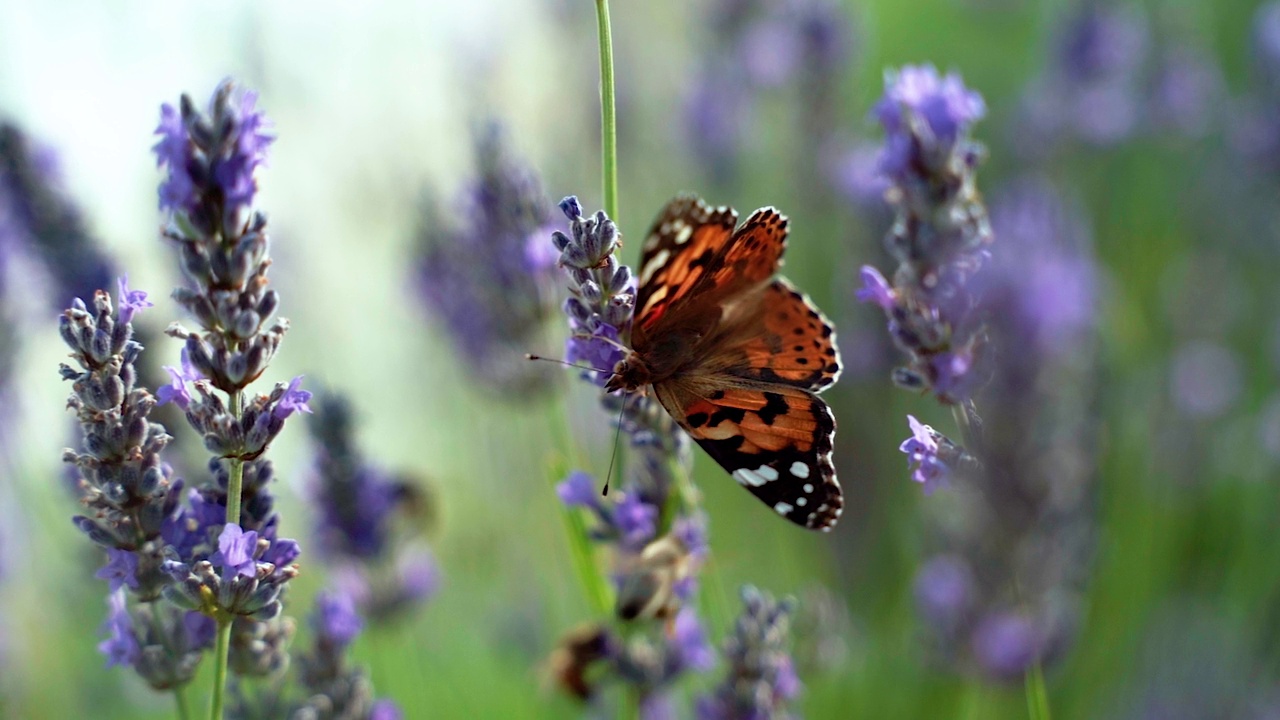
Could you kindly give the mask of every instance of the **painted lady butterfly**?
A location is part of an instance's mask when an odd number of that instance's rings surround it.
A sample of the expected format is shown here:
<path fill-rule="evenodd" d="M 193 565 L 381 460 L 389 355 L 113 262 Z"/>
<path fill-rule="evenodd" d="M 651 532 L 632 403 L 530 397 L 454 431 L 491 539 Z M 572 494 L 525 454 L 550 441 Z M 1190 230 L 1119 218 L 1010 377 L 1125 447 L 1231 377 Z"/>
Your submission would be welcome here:
<path fill-rule="evenodd" d="M 650 385 L 659 403 L 703 448 L 743 486 L 785 518 L 812 530 L 831 530 L 844 506 L 832 459 L 835 419 L 828 406 L 816 395 L 837 380 L 841 369 L 833 328 L 811 301 L 775 272 L 782 263 L 789 220 L 772 208 L 757 209 L 740 228 L 736 211 L 726 207 L 712 209 L 697 197 L 682 195 L 670 201 L 656 219 L 644 243 L 630 352 L 616 367 L 606 389 L 636 391 Z"/>

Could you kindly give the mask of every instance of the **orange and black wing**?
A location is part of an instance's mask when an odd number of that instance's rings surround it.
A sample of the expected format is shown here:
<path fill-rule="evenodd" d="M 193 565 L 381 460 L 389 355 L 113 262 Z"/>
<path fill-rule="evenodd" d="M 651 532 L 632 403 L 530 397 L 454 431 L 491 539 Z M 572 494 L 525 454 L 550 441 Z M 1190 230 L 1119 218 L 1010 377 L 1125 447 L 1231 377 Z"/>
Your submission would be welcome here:
<path fill-rule="evenodd" d="M 843 501 L 832 458 L 836 422 L 828 406 L 813 393 L 788 386 L 721 377 L 700 381 L 696 378 L 676 379 L 655 385 L 657 399 L 698 444 L 743 486 L 784 518 L 810 529 L 830 531 L 842 513 Z"/>
<path fill-rule="evenodd" d="M 679 326 L 685 320 L 768 280 L 777 271 L 786 243 L 787 219 L 771 207 L 755 211 L 741 227 L 735 230 L 737 215 L 730 207 L 711 208 L 695 196 L 681 195 L 670 202 L 657 217 L 645 241 L 640 268 L 637 308 L 633 328 L 633 345 L 643 347 L 645 339 L 662 332 L 664 328 Z"/>
<path fill-rule="evenodd" d="M 833 326 L 810 299 L 783 278 L 776 278 L 765 290 L 759 303 L 750 305 L 751 317 L 744 322 L 743 342 L 735 347 L 717 348 L 723 358 L 711 358 L 711 364 L 734 376 L 770 383 L 784 384 L 817 393 L 832 385 L 839 378 L 841 363 Z"/>

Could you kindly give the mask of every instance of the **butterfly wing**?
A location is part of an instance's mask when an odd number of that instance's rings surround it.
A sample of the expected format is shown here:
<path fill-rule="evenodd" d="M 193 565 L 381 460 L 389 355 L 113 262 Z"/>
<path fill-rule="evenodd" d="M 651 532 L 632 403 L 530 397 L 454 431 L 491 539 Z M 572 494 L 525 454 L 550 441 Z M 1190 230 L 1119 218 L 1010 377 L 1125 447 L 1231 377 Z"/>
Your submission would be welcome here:
<path fill-rule="evenodd" d="M 812 393 L 783 385 L 754 382 L 743 379 L 715 376 L 708 378 L 681 378 L 657 384 L 654 391 L 659 401 L 699 445 L 742 485 L 783 517 L 806 528 L 827 531 L 836 524 L 844 505 L 832 458 L 836 422 L 828 406 Z"/>
<path fill-rule="evenodd" d="M 711 208 L 695 196 L 681 195 L 668 204 L 655 221 L 644 244 L 632 341 L 635 348 L 642 351 L 647 338 L 662 334 L 663 328 L 687 324 L 695 316 L 703 316 L 708 308 L 755 287 L 771 278 L 779 267 L 786 243 L 788 219 L 772 208 L 757 209 L 735 232 L 737 213 L 729 208 Z"/>
<path fill-rule="evenodd" d="M 778 277 L 766 288 L 758 304 L 749 304 L 750 317 L 744 318 L 745 329 L 738 332 L 743 339 L 737 348 L 725 348 L 721 353 L 729 358 L 717 363 L 714 357 L 708 359 L 711 367 L 720 367 L 727 373 L 752 380 L 789 385 L 817 393 L 832 385 L 840 376 L 841 364 L 833 326 L 810 299 L 784 278 Z"/>

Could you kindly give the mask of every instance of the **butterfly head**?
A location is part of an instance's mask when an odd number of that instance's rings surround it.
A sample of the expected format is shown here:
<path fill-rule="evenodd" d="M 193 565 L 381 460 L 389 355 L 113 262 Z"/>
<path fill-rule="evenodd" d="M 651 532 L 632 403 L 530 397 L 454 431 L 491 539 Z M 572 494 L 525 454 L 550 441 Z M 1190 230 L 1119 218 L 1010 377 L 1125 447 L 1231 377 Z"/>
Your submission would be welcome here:
<path fill-rule="evenodd" d="M 607 392 L 622 391 L 633 392 L 651 383 L 652 375 L 647 366 L 636 352 L 629 350 L 624 357 L 615 364 L 612 377 L 607 381 L 605 388 Z"/>

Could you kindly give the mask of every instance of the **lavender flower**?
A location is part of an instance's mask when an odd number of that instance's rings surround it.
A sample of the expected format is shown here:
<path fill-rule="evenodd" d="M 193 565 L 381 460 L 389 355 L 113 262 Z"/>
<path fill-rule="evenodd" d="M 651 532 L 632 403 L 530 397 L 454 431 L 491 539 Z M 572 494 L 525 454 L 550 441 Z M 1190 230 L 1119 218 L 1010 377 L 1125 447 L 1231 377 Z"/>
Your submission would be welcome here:
<path fill-rule="evenodd" d="M 474 153 L 478 177 L 469 183 L 447 212 L 426 212 L 419 233 L 421 247 L 414 287 L 428 310 L 446 329 L 466 367 L 477 375 L 483 385 L 504 394 L 535 392 L 546 387 L 549 369 L 523 360 L 523 355 L 540 345 L 543 324 L 554 312 L 554 257 L 544 240 L 551 227 L 551 202 L 544 196 L 537 173 L 509 151 L 501 127 L 491 122 L 476 134 Z M 463 226 L 454 226 L 447 219 L 464 218 Z"/>
<path fill-rule="evenodd" d="M 1091 496 L 1096 464 L 1095 421 L 1091 418 L 1097 285 L 1087 230 L 1075 210 L 1043 178 L 1021 177 L 1007 189 L 992 194 L 992 224 L 1001 248 L 971 285 L 994 353 L 988 383 L 975 399 L 982 407 L 981 424 L 973 423 L 962 449 L 934 431 L 914 425 L 918 452 L 927 457 L 930 438 L 956 481 L 929 506 L 938 519 L 933 555 L 917 575 L 917 602 L 939 660 L 955 668 L 997 679 L 1017 679 L 1035 664 L 1048 665 L 1060 658 L 1075 637 L 1083 588 L 1089 574 L 1095 525 Z"/>
<path fill-rule="evenodd" d="M 1029 155 L 1040 155 L 1063 140 L 1079 140 L 1089 144 L 1105 146 L 1121 141 L 1134 132 L 1142 118 L 1142 75 L 1148 52 L 1148 33 L 1146 19 L 1134 6 L 1111 6 L 1091 1 L 1082 3 L 1058 24 L 1059 31 L 1045 70 L 1027 89 L 1023 104 L 1023 122 L 1018 135 L 1025 139 L 1020 148 Z"/>
<path fill-rule="evenodd" d="M 684 117 L 687 143 L 716 182 L 723 184 L 734 181 L 738 173 L 739 156 L 751 136 L 750 129 L 766 96 L 793 86 L 799 95 L 788 104 L 794 105 L 799 140 L 809 147 L 797 157 L 812 159 L 834 131 L 839 86 L 849 65 L 853 34 L 851 24 L 837 3 L 826 0 L 792 0 L 782 3 L 746 2 L 739 0 L 720 0 L 711 4 L 704 24 L 708 35 L 686 91 Z"/>
<path fill-rule="evenodd" d="M 53 299 L 57 307 L 64 307 L 74 299 L 92 297 L 95 290 L 108 287 L 117 272 L 99 241 L 90 235 L 78 209 L 61 186 L 54 154 L 47 149 L 41 148 L 16 125 L 0 122 L 0 235 L 5 237 L 6 251 L 11 252 L 19 247 L 30 247 L 52 275 L 55 290 Z"/>
<path fill-rule="evenodd" d="M 894 381 L 904 388 L 932 390 L 939 400 L 950 405 L 966 401 L 980 380 L 974 370 L 984 351 L 984 333 L 973 312 L 974 299 L 967 283 L 983 262 L 991 236 L 985 209 L 976 190 L 975 171 L 984 149 L 969 139 L 970 126 L 985 112 L 982 100 L 955 75 L 940 76 L 932 66 L 909 67 L 886 75 L 886 93 L 875 109 L 887 136 L 879 166 L 893 184 L 887 194 L 897 219 L 885 242 L 899 264 L 892 285 L 873 267 L 863 267 L 864 288 L 858 292 L 859 299 L 879 305 L 888 316 L 890 335 L 909 358 L 908 364 L 895 370 Z"/>
<path fill-rule="evenodd" d="M 328 718 L 355 718 L 374 720 L 399 717 L 399 711 L 389 700 L 375 700 L 372 684 L 362 669 L 349 667 L 344 653 L 363 627 L 353 599 L 330 591 L 317 597 L 315 611 L 310 621 L 315 635 L 312 647 L 297 657 L 299 680 L 308 697 L 291 717 L 301 720 Z"/>
<path fill-rule="evenodd" d="M 62 458 L 76 468 L 78 495 L 90 513 L 73 518 L 74 524 L 96 544 L 111 553 L 111 567 L 99 576 L 112 578 L 113 588 L 126 583 L 140 600 L 153 601 L 169 581 L 161 570 L 165 544 L 161 536 L 164 523 L 176 512 L 183 487 L 159 457 L 170 438 L 163 427 L 148 420 L 156 402 L 146 390 L 136 385 L 136 363 L 143 349 L 134 339 L 128 311 L 115 309 L 108 293 L 99 290 L 94 297 L 92 310 L 77 298 L 60 319 L 60 332 L 79 368 L 61 364 L 61 376 L 73 383 L 73 394 L 67 404 L 77 415 L 84 437 L 81 451 L 65 450 Z M 145 293 L 132 297 L 132 303 L 145 303 Z"/>
<path fill-rule="evenodd" d="M 790 617 L 794 609 L 792 600 L 775 601 L 771 596 L 747 585 L 742 591 L 743 611 L 737 620 L 733 633 L 724 642 L 724 654 L 729 665 L 726 679 L 713 693 L 697 700 L 697 715 L 700 720 L 729 720 L 737 718 L 776 718 L 780 720 L 793 717 L 785 707 L 802 690 L 789 653 L 790 637 Z"/>
<path fill-rule="evenodd" d="M 714 665 L 715 652 L 693 610 L 685 607 L 657 638 L 639 634 L 623 637 L 602 626 L 586 626 L 568 634 L 548 661 L 552 672 L 561 688 L 600 707 L 605 703 L 605 690 L 609 685 L 620 684 L 629 688 L 638 699 L 642 717 L 670 717 L 670 693 L 677 682 L 690 673 L 704 672 Z"/>
<path fill-rule="evenodd" d="M 397 519 L 431 511 L 417 486 L 410 480 L 394 476 L 366 460 L 355 445 L 355 417 L 349 401 L 335 393 L 323 393 L 316 399 L 317 410 L 308 426 L 316 450 L 309 490 L 318 514 L 317 545 L 320 554 L 335 565 L 335 571 L 344 578 L 344 590 L 357 600 L 360 610 L 379 622 L 418 605 L 434 592 L 439 583 L 439 571 L 429 549 L 393 533 Z"/>

